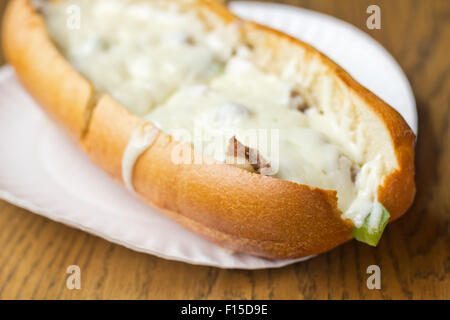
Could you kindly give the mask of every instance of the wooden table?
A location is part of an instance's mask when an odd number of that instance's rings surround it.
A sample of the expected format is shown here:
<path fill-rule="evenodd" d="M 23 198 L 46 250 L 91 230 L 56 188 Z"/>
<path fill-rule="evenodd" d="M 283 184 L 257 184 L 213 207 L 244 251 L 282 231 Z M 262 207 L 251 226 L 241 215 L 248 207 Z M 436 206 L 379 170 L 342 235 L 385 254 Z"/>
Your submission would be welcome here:
<path fill-rule="evenodd" d="M 382 43 L 394 56 L 406 72 L 414 88 L 420 116 L 420 125 L 416 159 L 418 192 L 415 203 L 406 216 L 389 226 L 380 244 L 376 249 L 353 241 L 308 261 L 276 270 L 246 271 L 223 270 L 168 261 L 129 250 L 78 230 L 73 229 L 0 201 L 0 299 L 75 299 L 165 299 L 169 298 L 210 299 L 450 299 L 450 279 L 449 228 L 450 206 L 450 107 L 450 0 L 382 0 L 300 0 L 284 2 L 330 14 L 354 24 Z M 82 271 L 82 290 L 68 290 L 65 285 L 67 265 L 78 264 Z M 379 4 L 382 16 L 382 29 L 370 31 L 366 27 L 366 8 L 371 4 Z M 369 290 L 366 286 L 366 268 L 373 264 L 380 265 L 382 274 L 382 290 Z M 0 9 L 5 5 L 3 0 Z"/>

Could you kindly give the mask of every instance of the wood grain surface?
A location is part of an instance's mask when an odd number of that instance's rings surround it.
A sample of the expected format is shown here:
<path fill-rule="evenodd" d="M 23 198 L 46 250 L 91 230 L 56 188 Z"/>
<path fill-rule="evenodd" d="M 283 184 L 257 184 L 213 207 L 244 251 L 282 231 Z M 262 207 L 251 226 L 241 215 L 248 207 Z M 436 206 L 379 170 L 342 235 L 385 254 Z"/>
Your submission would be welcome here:
<path fill-rule="evenodd" d="M 333 15 L 351 23 L 368 33 L 386 47 L 399 62 L 411 81 L 418 104 L 420 125 L 416 159 L 418 192 L 414 205 L 403 218 L 389 226 L 379 246 L 374 248 L 352 241 L 332 251 L 305 262 L 279 269 L 254 271 L 224 270 L 169 261 L 132 251 L 83 232 L 46 219 L 0 200 L 0 299 L 224 299 L 450 299 L 450 277 L 449 223 L 450 211 L 450 107 L 450 0 L 444 0 L 335 0 L 299 0 L 284 2 Z M 81 290 L 67 290 L 65 269 L 72 264 L 80 265 L 82 275 Z M 366 268 L 373 264 L 381 266 L 382 290 L 369 290 L 366 285 Z M 367 8 L 371 3 L 381 7 L 382 30 L 366 29 Z M 5 7 L 5 0 L 1 0 L 0 11 Z"/>

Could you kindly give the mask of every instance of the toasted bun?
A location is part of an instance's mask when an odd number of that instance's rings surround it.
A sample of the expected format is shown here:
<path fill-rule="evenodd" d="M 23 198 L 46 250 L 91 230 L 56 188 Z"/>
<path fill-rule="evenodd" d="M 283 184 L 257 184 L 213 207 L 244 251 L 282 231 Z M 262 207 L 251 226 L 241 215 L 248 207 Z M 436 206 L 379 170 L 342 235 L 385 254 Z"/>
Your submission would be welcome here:
<path fill-rule="evenodd" d="M 135 165 L 132 179 L 136 192 L 142 199 L 185 227 L 229 249 L 274 259 L 299 257 L 324 252 L 350 239 L 353 226 L 352 221 L 340 219 L 342 212 L 338 209 L 336 192 L 314 188 L 249 172 L 239 168 L 219 163 L 211 164 L 176 164 L 170 160 L 175 148 L 193 152 L 192 145 L 182 145 L 166 134 L 159 132 L 155 142 L 139 157 Z M 3 38 L 6 57 L 15 68 L 20 79 L 30 93 L 46 111 L 60 122 L 84 149 L 91 159 L 119 183 L 124 184 L 121 165 L 124 152 L 133 131 L 145 125 L 141 119 L 133 115 L 107 94 L 96 98 L 94 87 L 76 71 L 70 65 L 58 51 L 48 36 L 44 21 L 27 0 L 12 0 L 4 17 Z M 352 102 L 353 111 L 360 121 L 365 121 L 372 138 L 366 152 L 381 152 L 395 168 L 385 179 L 378 191 L 378 199 L 390 212 L 393 220 L 403 214 L 411 204 L 415 193 L 414 178 L 414 135 L 401 116 L 393 109 L 350 77 L 347 73 L 325 56 L 305 43 L 281 33 L 255 23 L 241 22 L 245 39 L 255 50 L 255 64 L 271 72 L 279 75 L 293 56 L 298 60 L 298 73 L 317 80 L 309 82 L 304 91 L 319 107 L 324 99 L 333 99 L 339 106 L 343 100 Z M 239 19 L 215 1 L 197 1 L 196 5 L 228 23 Z M 331 87 L 327 97 L 323 97 L 322 78 L 326 78 Z"/>

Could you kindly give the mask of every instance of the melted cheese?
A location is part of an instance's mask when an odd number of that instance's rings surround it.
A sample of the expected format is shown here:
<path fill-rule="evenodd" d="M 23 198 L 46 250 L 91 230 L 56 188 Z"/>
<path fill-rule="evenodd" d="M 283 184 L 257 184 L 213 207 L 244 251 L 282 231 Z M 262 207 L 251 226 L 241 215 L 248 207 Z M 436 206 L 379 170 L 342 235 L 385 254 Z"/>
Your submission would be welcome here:
<path fill-rule="evenodd" d="M 70 30 L 67 26 L 68 15 L 66 11 L 68 2 L 63 1 L 51 4 L 45 2 L 41 4 L 52 37 L 62 51 L 75 67 L 95 84 L 97 89 L 109 93 L 124 106 L 137 115 L 143 115 L 162 102 L 179 87 L 186 84 L 206 81 L 221 70 L 223 63 L 231 53 L 232 48 L 230 44 L 238 40 L 233 25 L 219 28 L 213 33 L 208 33 L 205 26 L 194 12 L 183 12 L 176 6 L 157 6 L 147 1 L 78 0 L 69 2 L 80 7 L 80 25 Z"/>
<path fill-rule="evenodd" d="M 316 187 L 337 191 L 339 208 L 344 212 L 343 217 L 352 220 L 359 228 L 370 214 L 369 224 L 373 230 L 378 226 L 382 211 L 376 195 L 383 171 L 383 160 L 380 156 L 364 164 L 361 142 L 350 141 L 336 123 L 312 106 L 304 113 L 296 110 L 295 106 L 305 102 L 301 96 L 292 96 L 295 81 L 291 81 L 296 60 L 292 62 L 281 77 L 262 72 L 252 63 L 251 52 L 241 41 L 236 25 L 221 25 L 207 26 L 194 11 L 184 11 L 173 3 L 139 1 L 80 0 L 71 2 L 81 7 L 81 24 L 79 29 L 70 30 L 66 28 L 68 2 L 64 1 L 54 3 L 40 2 L 52 37 L 64 54 L 77 69 L 93 82 L 98 90 L 107 92 L 131 111 L 179 141 L 192 143 L 195 149 L 218 161 L 226 162 L 230 138 L 234 137 L 243 144 L 257 150 L 270 164 L 274 177 Z M 140 130 L 133 134 L 123 157 L 123 178 L 128 188 L 133 191 L 131 179 L 134 164 L 139 155 L 151 145 L 156 135 L 151 129 Z M 355 182 L 351 181 L 354 167 L 361 167 Z"/>
<path fill-rule="evenodd" d="M 126 187 L 129 191 L 134 192 L 134 186 L 133 188 L 132 178 L 134 166 L 139 156 L 153 144 L 158 134 L 158 130 L 150 125 L 147 125 L 142 128 L 138 128 L 133 132 L 129 141 L 124 151 L 122 159 L 122 179 Z"/>
<path fill-rule="evenodd" d="M 223 74 L 217 77 L 207 86 L 187 86 L 179 90 L 164 104 L 150 112 L 144 119 L 153 123 L 163 131 L 172 135 L 183 142 L 193 142 L 196 149 L 219 161 L 225 161 L 229 139 L 234 136 L 245 145 L 258 150 L 274 169 L 274 176 L 278 178 L 325 189 L 337 190 L 339 195 L 339 206 L 346 209 L 356 194 L 355 187 L 351 179 L 351 171 L 352 161 L 343 154 L 337 146 L 327 141 L 324 135 L 310 128 L 310 117 L 290 107 L 290 95 L 292 86 L 279 80 L 273 76 L 264 74 L 258 70 L 246 58 L 236 57 L 229 61 Z M 267 143 L 265 148 L 260 145 Z"/>

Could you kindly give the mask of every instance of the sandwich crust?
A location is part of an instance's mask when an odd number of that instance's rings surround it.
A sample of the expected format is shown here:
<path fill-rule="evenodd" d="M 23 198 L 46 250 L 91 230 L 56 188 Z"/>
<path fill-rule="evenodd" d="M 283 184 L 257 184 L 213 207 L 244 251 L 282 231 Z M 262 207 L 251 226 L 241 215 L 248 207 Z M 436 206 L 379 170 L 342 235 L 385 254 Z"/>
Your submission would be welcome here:
<path fill-rule="evenodd" d="M 7 60 L 14 68 L 22 84 L 39 104 L 54 119 L 63 126 L 74 140 L 78 141 L 87 127 L 89 117 L 94 101 L 94 87 L 74 69 L 58 50 L 49 37 L 46 28 L 43 18 L 36 12 L 28 0 L 15 0 L 10 2 L 5 12 L 2 31 L 4 52 Z"/>
<path fill-rule="evenodd" d="M 249 253 L 271 259 L 295 258 L 327 251 L 351 238 L 352 222 L 341 218 L 342 212 L 338 209 L 336 191 L 323 190 L 261 175 L 220 163 L 207 164 L 177 164 L 172 159 L 173 153 L 182 150 L 192 155 L 194 151 L 191 145 L 182 144 L 160 131 L 155 141 L 140 157 L 135 164 L 132 176 L 133 186 L 139 197 L 185 227 L 231 250 Z M 95 88 L 74 69 L 57 50 L 47 33 L 44 21 L 27 0 L 12 0 L 7 9 L 3 24 L 3 45 L 7 59 L 14 67 L 19 78 L 30 93 L 45 110 L 62 124 L 96 164 L 103 168 L 113 179 L 124 185 L 122 174 L 122 157 L 133 131 L 145 125 L 144 121 L 132 114 L 107 94 L 95 99 Z M 273 39 L 293 49 L 299 48 L 318 59 L 328 75 L 348 91 L 354 103 L 382 126 L 393 150 L 397 167 L 385 180 L 378 190 L 378 199 L 390 211 L 392 219 L 396 219 L 405 212 L 412 203 L 415 191 L 414 180 L 414 135 L 401 116 L 393 109 L 354 80 L 336 64 L 312 47 L 298 40 L 266 27 L 253 23 L 242 22 L 249 43 L 257 45 L 266 39 Z M 227 23 L 239 20 L 224 7 L 214 1 L 198 0 L 198 5 L 222 18 Z"/>

